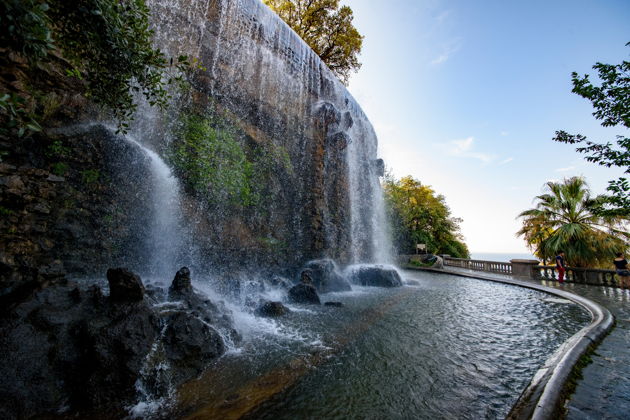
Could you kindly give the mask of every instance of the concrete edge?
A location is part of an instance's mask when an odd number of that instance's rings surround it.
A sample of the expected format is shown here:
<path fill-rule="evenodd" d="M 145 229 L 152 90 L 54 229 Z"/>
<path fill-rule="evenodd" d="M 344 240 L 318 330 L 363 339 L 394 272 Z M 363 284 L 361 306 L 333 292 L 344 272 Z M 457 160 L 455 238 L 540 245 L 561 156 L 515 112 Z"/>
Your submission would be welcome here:
<path fill-rule="evenodd" d="M 572 371 L 582 356 L 586 354 L 592 346 L 598 345 L 614 325 L 614 317 L 608 309 L 590 300 L 567 291 L 559 290 L 524 280 L 510 279 L 504 279 L 478 274 L 472 274 L 440 269 L 416 267 L 400 267 L 407 269 L 453 275 L 513 285 L 540 291 L 558 296 L 571 301 L 583 307 L 590 312 L 592 319 L 591 323 L 579 331 L 562 344 L 545 362 L 543 366 L 539 369 L 513 406 L 506 419 L 523 419 L 546 420 L 557 419 L 559 412 L 563 409 L 565 393 L 565 388 L 569 381 Z"/>

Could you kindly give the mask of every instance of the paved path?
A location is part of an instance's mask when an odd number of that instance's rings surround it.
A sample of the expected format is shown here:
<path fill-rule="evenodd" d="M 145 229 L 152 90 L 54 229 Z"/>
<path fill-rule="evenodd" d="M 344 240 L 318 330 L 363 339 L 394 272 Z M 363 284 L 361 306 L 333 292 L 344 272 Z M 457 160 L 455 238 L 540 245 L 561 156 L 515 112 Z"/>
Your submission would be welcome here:
<path fill-rule="evenodd" d="M 572 292 L 596 302 L 610 310 L 616 320 L 616 326 L 597 348 L 592 358 L 593 362 L 585 367 L 582 372 L 583 378 L 579 380 L 575 392 L 569 401 L 567 418 L 571 420 L 630 419 L 630 290 L 624 290 L 616 288 L 566 283 L 562 285 L 554 281 L 538 281 L 537 283 L 550 287 Z M 486 275 L 502 278 L 513 278 L 506 275 L 495 275 L 490 273 L 456 269 L 448 266 L 448 270 Z"/>

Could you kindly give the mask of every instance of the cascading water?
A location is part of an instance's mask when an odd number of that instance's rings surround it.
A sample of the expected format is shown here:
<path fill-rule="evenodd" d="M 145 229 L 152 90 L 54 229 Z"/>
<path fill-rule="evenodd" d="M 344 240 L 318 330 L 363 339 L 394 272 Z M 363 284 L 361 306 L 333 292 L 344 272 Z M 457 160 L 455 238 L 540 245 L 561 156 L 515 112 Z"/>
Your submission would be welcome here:
<path fill-rule="evenodd" d="M 315 54 L 287 25 L 258 0 L 191 1 L 187 0 L 150 0 L 156 45 L 169 56 L 187 55 L 201 64 L 189 81 L 194 94 L 172 106 L 168 116 L 161 116 L 141 101 L 129 141 L 141 149 L 150 158 L 151 224 L 145 229 L 146 274 L 163 285 L 181 265 L 193 266 L 196 289 L 214 302 L 224 301 L 221 306 L 244 338 L 243 351 L 254 351 L 260 344 L 278 343 L 279 348 L 298 346 L 308 352 L 323 345 L 320 334 L 291 325 L 255 316 L 253 312 L 261 300 L 286 300 L 286 291 L 263 274 L 238 268 L 261 249 L 267 253 L 254 267 L 260 270 L 281 262 L 289 273 L 310 259 L 328 257 L 345 264 L 390 262 L 388 241 L 377 158 L 377 139 L 371 124 L 352 96 Z M 239 145 L 271 151 L 275 161 L 269 163 L 271 176 L 266 179 L 256 174 L 268 187 L 269 200 L 260 202 L 254 210 L 237 210 L 224 206 L 215 214 L 191 210 L 189 193 L 157 151 L 165 157 L 172 142 L 177 142 L 178 113 L 202 109 L 208 105 L 226 114 L 244 134 Z M 144 410 L 164 404 L 159 392 L 150 392 L 152 365 L 162 369 L 157 350 L 147 357 L 147 366 L 138 385 L 141 402 L 133 408 L 137 414 L 147 414 Z M 218 328 L 229 349 L 237 349 L 229 333 Z M 313 311 L 289 304 L 291 311 L 308 317 Z M 284 153 L 291 169 L 284 170 L 277 160 Z M 277 251 L 270 245 L 283 244 Z"/>
<path fill-rule="evenodd" d="M 300 264 L 311 258 L 331 257 L 343 263 L 375 262 L 386 263 L 391 261 L 377 164 L 377 140 L 372 126 L 352 96 L 315 54 L 295 33 L 259 0 L 190 1 L 186 0 L 150 0 L 148 4 L 153 12 L 153 26 L 156 30 L 156 43 L 169 56 L 186 55 L 200 63 L 201 67 L 191 80 L 193 89 L 219 107 L 232 113 L 239 125 L 255 143 L 279 150 L 286 150 L 293 168 L 293 174 L 265 181 L 273 187 L 271 203 L 257 211 L 257 215 L 268 215 L 260 224 L 258 235 L 290 246 L 294 256 L 285 263 Z M 241 244 L 230 243 L 229 248 L 251 246 L 240 236 Z M 237 215 L 226 215 L 225 220 Z M 213 244 L 220 249 L 223 244 Z"/>
<path fill-rule="evenodd" d="M 158 154 L 144 146 L 131 136 L 126 136 L 127 140 L 138 146 L 150 158 L 151 182 L 151 210 L 153 214 L 151 226 L 147 227 L 145 241 L 145 247 L 147 255 L 146 267 L 147 273 L 151 278 L 159 278 L 164 275 L 169 276 L 188 260 L 183 250 L 183 244 L 184 232 L 180 206 L 179 183 L 169 167 Z"/>

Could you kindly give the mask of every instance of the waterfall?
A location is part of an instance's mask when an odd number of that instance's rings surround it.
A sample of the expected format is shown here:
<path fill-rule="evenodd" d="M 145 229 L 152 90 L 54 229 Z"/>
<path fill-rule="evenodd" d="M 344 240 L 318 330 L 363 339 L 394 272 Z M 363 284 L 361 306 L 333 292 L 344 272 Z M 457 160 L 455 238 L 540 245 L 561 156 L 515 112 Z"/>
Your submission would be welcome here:
<path fill-rule="evenodd" d="M 154 279 L 166 276 L 171 276 L 183 263 L 183 239 L 185 235 L 181 213 L 180 190 L 178 181 L 168 166 L 157 153 L 149 149 L 131 136 L 126 136 L 126 140 L 134 144 L 142 150 L 150 159 L 151 185 L 151 200 L 150 209 L 153 215 L 151 225 L 146 228 L 145 243 L 145 249 L 147 254 L 146 267 L 147 274 Z"/>
<path fill-rule="evenodd" d="M 386 263 L 391 261 L 382 194 L 377 165 L 377 138 L 369 121 L 354 98 L 308 46 L 282 21 L 259 0 L 190 1 L 186 0 L 150 0 L 156 45 L 171 57 L 185 55 L 201 64 L 190 81 L 199 98 L 204 96 L 238 120 L 238 124 L 255 143 L 286 151 L 295 173 L 271 180 L 275 188 L 271 202 L 258 214 L 269 215 L 256 231 L 240 234 L 241 243 L 213 244 L 214 249 L 246 247 L 262 236 L 288 245 L 294 262 L 303 262 L 309 258 L 330 257 L 346 263 L 373 262 Z M 169 214 L 176 214 L 177 182 L 157 154 L 150 157 L 155 164 L 155 178 L 165 180 L 156 196 L 155 213 L 157 218 L 152 238 L 158 270 L 171 265 L 167 250 L 178 244 L 172 241 L 177 222 L 167 220 Z M 239 226 L 249 227 L 250 220 L 242 219 Z M 161 146 L 151 143 L 152 150 L 161 150 Z M 243 217 L 236 213 L 223 219 Z M 234 228 L 216 226 L 218 230 Z M 156 132 L 154 128 L 142 132 Z"/>

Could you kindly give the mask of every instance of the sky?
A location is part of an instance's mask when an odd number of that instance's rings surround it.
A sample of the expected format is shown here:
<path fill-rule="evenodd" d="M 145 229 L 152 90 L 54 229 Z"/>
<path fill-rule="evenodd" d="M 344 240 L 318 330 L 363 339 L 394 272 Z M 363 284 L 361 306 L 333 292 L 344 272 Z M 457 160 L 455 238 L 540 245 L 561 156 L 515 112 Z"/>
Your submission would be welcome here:
<path fill-rule="evenodd" d="M 622 128 L 603 128 L 593 116 L 590 102 L 571 92 L 571 72 L 596 75 L 592 67 L 597 61 L 617 65 L 630 56 L 630 4 L 628 0 L 514 1 L 477 0 L 341 0 L 354 10 L 354 25 L 365 37 L 360 58 L 363 67 L 350 78 L 349 90 L 360 104 L 375 128 L 379 139 L 379 154 L 396 178 L 410 175 L 444 195 L 454 217 L 462 218 L 462 232 L 471 252 L 528 252 L 525 242 L 514 234 L 520 229 L 519 213 L 534 206 L 534 198 L 542 193 L 544 183 L 574 176 L 584 176 L 595 194 L 604 193 L 608 180 L 622 176 L 621 168 L 606 168 L 587 162 L 572 146 L 551 141 L 556 130 L 585 134 L 593 140 L 613 141 L 615 135 L 626 134 Z"/>

